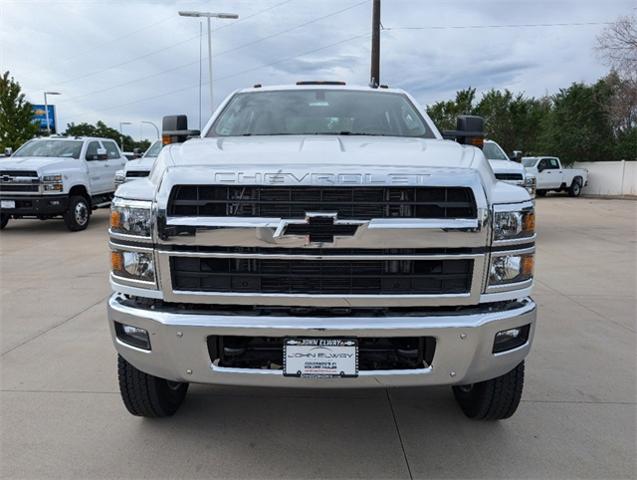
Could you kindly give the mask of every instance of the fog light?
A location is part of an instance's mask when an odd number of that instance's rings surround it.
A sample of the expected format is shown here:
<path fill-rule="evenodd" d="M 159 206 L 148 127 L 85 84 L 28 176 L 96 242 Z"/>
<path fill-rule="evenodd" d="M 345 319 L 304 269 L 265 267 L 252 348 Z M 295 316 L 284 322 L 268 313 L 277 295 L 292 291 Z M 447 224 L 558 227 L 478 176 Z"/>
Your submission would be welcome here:
<path fill-rule="evenodd" d="M 530 326 L 530 324 L 524 326 L 500 331 L 496 333 L 493 346 L 493 353 L 498 353 L 513 349 L 523 345 L 528 341 Z"/>
<path fill-rule="evenodd" d="M 154 282 L 155 278 L 153 257 L 151 252 L 139 252 L 119 251 L 111 251 L 111 264 L 113 273 L 121 277 L 141 280 L 149 282 Z"/>
<path fill-rule="evenodd" d="M 135 347 L 147 350 L 151 350 L 151 347 L 148 333 L 146 330 L 132 326 L 115 322 L 115 327 L 117 338 L 123 342 Z"/>

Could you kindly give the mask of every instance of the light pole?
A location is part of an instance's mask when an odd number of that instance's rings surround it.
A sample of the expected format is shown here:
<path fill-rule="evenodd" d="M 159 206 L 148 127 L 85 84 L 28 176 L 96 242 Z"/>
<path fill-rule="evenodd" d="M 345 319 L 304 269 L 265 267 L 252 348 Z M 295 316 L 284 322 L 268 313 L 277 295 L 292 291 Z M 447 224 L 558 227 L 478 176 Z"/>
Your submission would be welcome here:
<path fill-rule="evenodd" d="M 61 92 L 45 91 L 44 94 L 45 110 L 47 129 L 47 133 L 49 136 L 51 135 L 50 122 L 49 116 L 48 105 L 47 95 L 61 95 Z"/>
<path fill-rule="evenodd" d="M 207 20 L 208 44 L 208 53 L 209 85 L 210 105 L 211 113 L 215 112 L 214 111 L 213 89 L 212 72 L 212 54 L 211 31 L 211 18 L 232 19 L 237 19 L 240 17 L 236 14 L 190 11 L 179 11 L 179 16 L 190 17 L 205 17 Z"/>
<path fill-rule="evenodd" d="M 141 121 L 142 124 L 148 124 L 154 127 L 155 130 L 157 135 L 158 140 L 161 138 L 160 135 L 158 127 L 153 122 L 149 121 Z"/>
<path fill-rule="evenodd" d="M 119 123 L 120 141 L 120 147 L 122 151 L 124 151 L 123 142 L 123 125 L 130 125 L 133 123 L 129 122 L 121 122 Z"/>

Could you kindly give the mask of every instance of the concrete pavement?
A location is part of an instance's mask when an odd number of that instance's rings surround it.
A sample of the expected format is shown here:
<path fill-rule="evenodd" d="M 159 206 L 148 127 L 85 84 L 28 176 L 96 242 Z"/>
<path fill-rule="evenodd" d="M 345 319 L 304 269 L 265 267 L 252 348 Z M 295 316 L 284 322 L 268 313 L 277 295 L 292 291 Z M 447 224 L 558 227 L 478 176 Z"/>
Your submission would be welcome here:
<path fill-rule="evenodd" d="M 637 201 L 555 198 L 538 199 L 538 239 L 536 299 L 540 307 L 534 350 L 528 360 L 524 400 L 513 419 L 497 423 L 470 422 L 455 405 L 449 388 L 335 391 L 274 390 L 247 388 L 192 386 L 185 403 L 174 418 L 151 421 L 132 417 L 125 411 L 117 390 L 114 352 L 107 328 L 104 301 L 108 294 L 107 210 L 97 212 L 88 231 L 70 234 L 59 221 L 12 221 L 0 235 L 0 345 L 1 349 L 0 472 L 3 478 L 634 478 L 637 424 L 636 377 L 637 356 Z"/>

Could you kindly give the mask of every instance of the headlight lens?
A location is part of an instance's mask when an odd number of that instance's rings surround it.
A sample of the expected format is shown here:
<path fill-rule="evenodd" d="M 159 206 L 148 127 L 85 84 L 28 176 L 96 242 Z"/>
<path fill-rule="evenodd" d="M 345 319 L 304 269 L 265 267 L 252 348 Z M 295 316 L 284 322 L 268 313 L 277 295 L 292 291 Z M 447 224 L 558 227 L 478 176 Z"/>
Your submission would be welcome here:
<path fill-rule="evenodd" d="M 522 211 L 496 211 L 494 215 L 494 234 L 495 240 L 503 240 L 523 238 L 533 236 L 535 227 L 535 215 L 533 209 L 527 209 Z"/>
<path fill-rule="evenodd" d="M 125 182 L 126 180 L 126 178 L 124 170 L 117 170 L 115 174 L 115 184 L 118 185 Z"/>
<path fill-rule="evenodd" d="M 111 258 L 112 270 L 114 274 L 122 277 L 151 282 L 155 282 L 155 270 L 152 252 L 144 252 L 116 250 L 111 252 Z"/>
<path fill-rule="evenodd" d="M 42 177 L 42 181 L 45 182 L 62 182 L 63 177 L 61 174 L 58 174 L 54 175 L 46 175 Z"/>
<path fill-rule="evenodd" d="M 530 174 L 526 174 L 525 177 L 524 185 L 526 189 L 532 197 L 535 197 L 537 184 L 537 180 L 536 176 Z"/>
<path fill-rule="evenodd" d="M 112 204 L 110 225 L 113 232 L 137 236 L 150 237 L 151 231 L 151 202 L 145 201 L 126 200 L 119 198 L 115 198 Z"/>
<path fill-rule="evenodd" d="M 41 177 L 43 184 L 43 188 L 44 192 L 63 192 L 63 175 L 59 174 L 55 174 L 53 175 L 45 175 Z"/>
<path fill-rule="evenodd" d="M 533 275 L 534 261 L 534 253 L 526 254 L 513 254 L 496 256 L 492 257 L 491 262 L 489 280 L 489 285 L 499 285 L 523 282 L 531 279 Z"/>

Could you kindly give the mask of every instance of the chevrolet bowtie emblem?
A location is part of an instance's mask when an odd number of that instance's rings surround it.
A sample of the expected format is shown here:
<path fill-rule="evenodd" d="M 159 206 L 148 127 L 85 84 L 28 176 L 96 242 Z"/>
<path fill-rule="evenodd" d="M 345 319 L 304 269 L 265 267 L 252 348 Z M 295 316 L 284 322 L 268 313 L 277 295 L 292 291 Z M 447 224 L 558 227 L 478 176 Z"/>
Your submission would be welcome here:
<path fill-rule="evenodd" d="M 274 233 L 273 238 L 278 239 L 287 236 L 305 236 L 308 243 L 333 243 L 336 236 L 341 237 L 354 236 L 359 226 L 367 222 L 358 220 L 338 220 L 337 213 L 307 212 L 304 220 L 281 220 Z"/>

